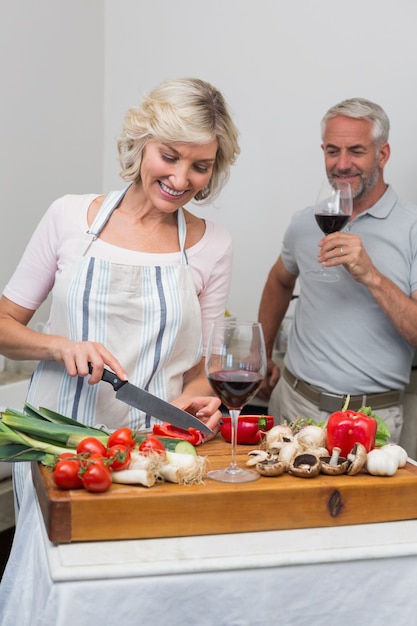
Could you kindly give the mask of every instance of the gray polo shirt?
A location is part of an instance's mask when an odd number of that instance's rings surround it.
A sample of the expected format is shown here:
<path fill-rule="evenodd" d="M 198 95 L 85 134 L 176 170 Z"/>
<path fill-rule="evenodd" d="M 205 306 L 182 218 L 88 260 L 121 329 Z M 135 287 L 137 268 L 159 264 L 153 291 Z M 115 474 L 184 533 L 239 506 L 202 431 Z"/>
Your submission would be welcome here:
<path fill-rule="evenodd" d="M 310 279 L 306 271 L 320 267 L 317 261 L 318 241 L 324 236 L 314 218 L 314 207 L 308 207 L 294 215 L 285 234 L 281 253 L 284 264 L 291 273 L 299 276 L 300 295 L 296 305 L 284 363 L 292 373 L 301 379 L 332 393 L 350 394 L 375 393 L 391 389 L 402 389 L 408 382 L 415 350 L 399 334 L 363 285 L 357 283 L 342 266 L 334 269 L 340 274 L 340 281 L 330 283 Z M 400 199 L 392 187 L 388 187 L 382 198 L 371 208 L 351 221 L 345 229 L 360 236 L 366 250 L 376 267 L 391 280 L 408 296 L 417 289 L 417 206 Z"/>

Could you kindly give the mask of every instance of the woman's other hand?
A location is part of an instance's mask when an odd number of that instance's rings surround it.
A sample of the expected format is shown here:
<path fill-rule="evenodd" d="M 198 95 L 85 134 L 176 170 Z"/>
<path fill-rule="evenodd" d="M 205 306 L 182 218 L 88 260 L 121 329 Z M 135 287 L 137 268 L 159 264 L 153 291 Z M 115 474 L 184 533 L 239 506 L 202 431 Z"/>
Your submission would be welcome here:
<path fill-rule="evenodd" d="M 197 396 L 192 398 L 187 402 L 183 403 L 178 401 L 173 403 L 174 404 L 183 410 L 193 415 L 205 423 L 212 430 L 214 434 L 213 436 L 204 434 L 204 438 L 206 441 L 212 438 L 220 431 L 220 422 L 222 415 L 219 409 L 221 403 L 218 398 L 210 396 Z"/>

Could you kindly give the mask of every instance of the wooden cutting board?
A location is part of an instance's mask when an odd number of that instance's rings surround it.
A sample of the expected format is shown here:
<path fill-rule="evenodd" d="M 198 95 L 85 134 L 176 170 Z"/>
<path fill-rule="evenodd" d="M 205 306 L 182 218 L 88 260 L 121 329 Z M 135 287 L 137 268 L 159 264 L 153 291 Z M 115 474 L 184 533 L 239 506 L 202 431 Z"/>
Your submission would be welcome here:
<path fill-rule="evenodd" d="M 83 541 L 150 538 L 320 527 L 402 520 L 417 518 L 417 467 L 409 463 L 392 477 L 376 477 L 363 473 L 352 477 L 343 475 L 336 477 L 321 475 L 311 479 L 298 478 L 287 474 L 277 477 L 262 477 L 257 481 L 240 484 L 222 483 L 206 479 L 202 485 L 178 485 L 170 483 L 160 483 L 151 488 L 114 484 L 107 493 L 93 494 L 83 490 L 62 491 L 56 488 L 53 482 L 50 469 L 33 462 L 32 474 L 49 539 L 56 544 Z M 208 469 L 226 467 L 230 461 L 230 445 L 217 439 L 198 447 L 198 453 L 208 458 Z M 252 446 L 238 446 L 237 463 L 243 467 Z"/>

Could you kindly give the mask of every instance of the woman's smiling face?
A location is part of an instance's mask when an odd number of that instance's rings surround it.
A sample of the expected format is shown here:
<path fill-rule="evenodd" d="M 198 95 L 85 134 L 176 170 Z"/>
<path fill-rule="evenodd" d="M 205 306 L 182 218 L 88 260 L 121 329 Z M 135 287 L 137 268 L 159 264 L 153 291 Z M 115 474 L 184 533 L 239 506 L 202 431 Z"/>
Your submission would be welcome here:
<path fill-rule="evenodd" d="M 171 143 L 153 140 L 149 141 L 144 148 L 141 166 L 141 185 L 147 199 L 158 209 L 165 211 L 174 211 L 191 200 L 199 191 L 207 186 L 211 178 L 218 148 L 218 141 L 214 139 L 206 144 L 182 143 Z"/>

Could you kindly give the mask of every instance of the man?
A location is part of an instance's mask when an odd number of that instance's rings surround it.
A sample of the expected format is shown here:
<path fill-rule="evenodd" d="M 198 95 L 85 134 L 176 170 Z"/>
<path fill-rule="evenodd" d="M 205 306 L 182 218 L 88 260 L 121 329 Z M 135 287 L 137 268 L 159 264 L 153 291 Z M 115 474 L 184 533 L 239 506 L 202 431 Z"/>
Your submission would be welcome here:
<path fill-rule="evenodd" d="M 363 404 L 370 406 L 387 424 L 391 432 L 391 441 L 399 442 L 403 420 L 403 390 L 408 383 L 417 340 L 417 207 L 400 199 L 392 187 L 384 182 L 384 168 L 390 155 L 388 118 L 380 106 L 364 99 L 357 98 L 344 101 L 330 109 L 322 120 L 322 145 L 327 176 L 335 187 L 340 179 L 351 183 L 353 199 L 353 216 L 344 229 L 321 238 L 314 216 L 314 206 L 295 214 L 285 234 L 280 256 L 268 275 L 260 303 L 259 318 L 264 330 L 269 359 L 268 378 L 262 392 L 264 398 L 270 397 L 269 412 L 277 421 L 292 420 L 299 416 L 321 422 L 343 405 L 347 394 L 351 396 L 349 408 L 356 410 Z M 288 308 L 298 278 L 299 293 L 281 375 L 271 358 L 277 332 Z M 312 279 L 307 272 L 317 267 L 317 262 L 324 267 L 337 267 L 341 279 L 331 283 Z"/>

